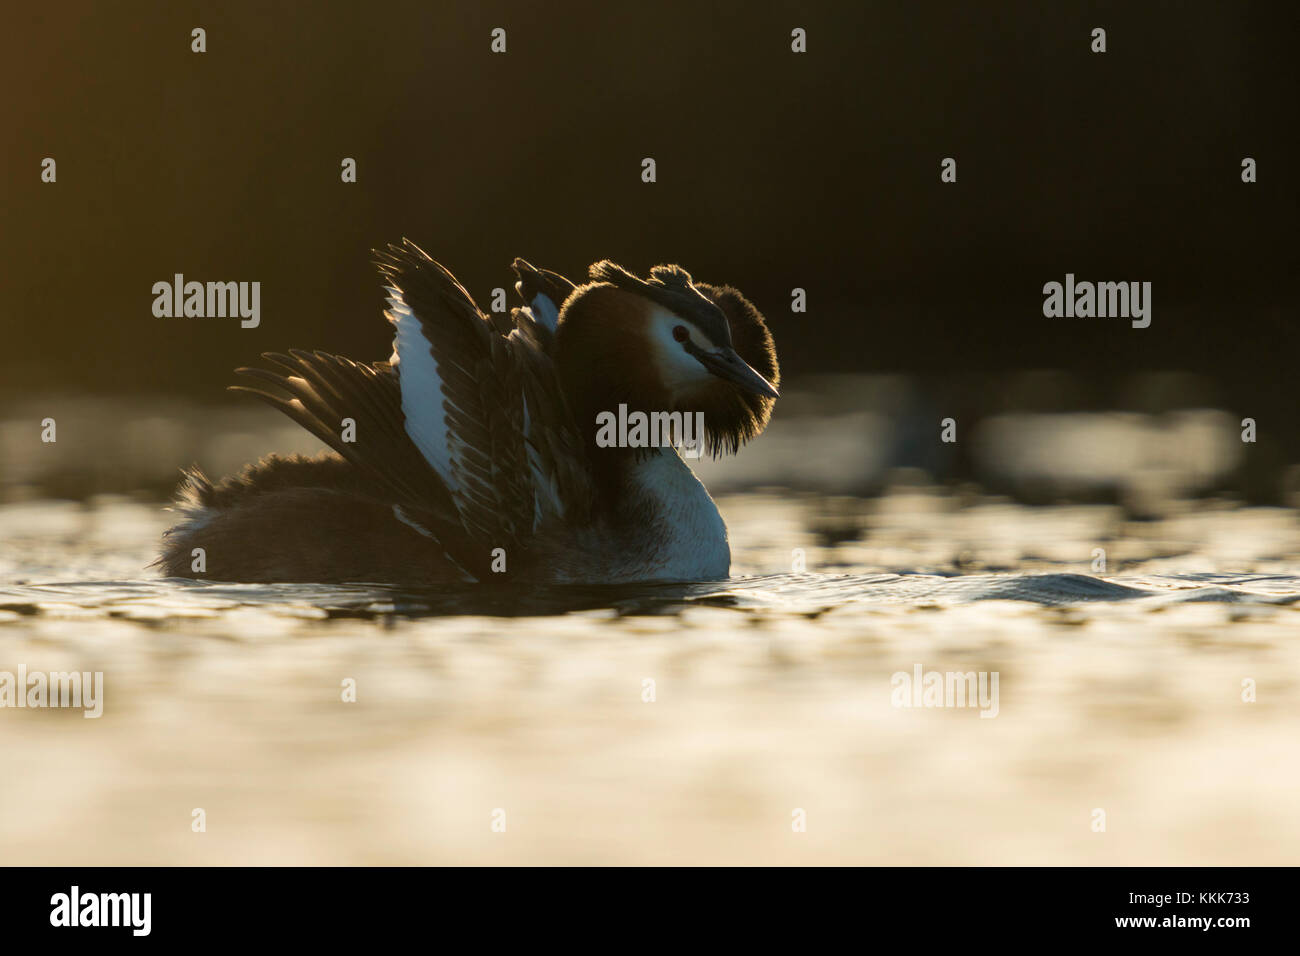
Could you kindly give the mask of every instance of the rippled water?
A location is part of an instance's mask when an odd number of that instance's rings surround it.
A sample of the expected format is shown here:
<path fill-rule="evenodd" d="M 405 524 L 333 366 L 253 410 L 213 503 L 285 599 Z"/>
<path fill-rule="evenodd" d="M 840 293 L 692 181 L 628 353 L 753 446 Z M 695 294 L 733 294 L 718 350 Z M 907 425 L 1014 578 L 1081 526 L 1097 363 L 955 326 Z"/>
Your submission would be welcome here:
<path fill-rule="evenodd" d="M 987 498 L 901 489 L 881 500 L 741 494 L 720 500 L 736 552 L 732 581 L 706 585 L 450 595 L 359 585 L 343 587 L 174 582 L 145 570 L 169 517 L 158 505 L 109 498 L 90 506 L 45 502 L 0 507 L 0 670 L 103 672 L 104 716 L 87 720 L 71 709 L 0 709 L 0 859 L 16 863 L 583 863 L 1294 863 L 1300 846 L 1298 794 L 1300 531 L 1294 511 L 1208 503 L 1172 509 L 1163 520 L 1134 522 L 1108 506 L 1026 508 Z M 999 674 L 996 720 L 973 708 L 898 707 L 892 677 L 915 669 Z M 206 832 L 190 829 L 194 808 L 205 810 Z M 344 681 L 356 681 L 356 703 L 340 700 Z M 1095 810 L 1105 810 L 1106 832 L 1094 832 Z"/>

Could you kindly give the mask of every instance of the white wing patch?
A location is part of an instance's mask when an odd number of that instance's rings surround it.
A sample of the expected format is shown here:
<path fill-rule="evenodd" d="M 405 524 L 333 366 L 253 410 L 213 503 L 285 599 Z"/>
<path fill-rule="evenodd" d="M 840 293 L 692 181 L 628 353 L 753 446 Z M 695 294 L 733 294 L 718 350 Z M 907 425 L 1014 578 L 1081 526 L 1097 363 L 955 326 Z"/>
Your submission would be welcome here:
<path fill-rule="evenodd" d="M 552 333 L 556 332 L 558 324 L 559 309 L 551 298 L 543 293 L 538 293 L 530 304 L 533 317 L 538 323 Z"/>
<path fill-rule="evenodd" d="M 387 286 L 389 308 L 385 313 L 395 329 L 393 364 L 398 370 L 405 430 L 425 458 L 452 491 L 459 490 L 453 476 L 449 443 L 449 434 L 441 376 L 429 341 L 424 334 L 421 325 L 397 289 Z"/>

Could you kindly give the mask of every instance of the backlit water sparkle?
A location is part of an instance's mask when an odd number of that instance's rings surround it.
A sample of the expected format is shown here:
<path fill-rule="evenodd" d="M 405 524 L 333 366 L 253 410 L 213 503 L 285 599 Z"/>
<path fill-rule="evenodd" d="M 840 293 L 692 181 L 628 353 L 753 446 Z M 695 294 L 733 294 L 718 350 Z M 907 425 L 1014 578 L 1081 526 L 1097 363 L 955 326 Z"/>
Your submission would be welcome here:
<path fill-rule="evenodd" d="M 89 506 L 44 501 L 0 507 L 0 670 L 102 670 L 106 687 L 102 719 L 66 710 L 0 709 L 0 859 L 13 863 L 1023 863 L 1210 864 L 1294 862 L 1299 845 L 1300 662 L 1295 651 L 1300 593 L 1300 532 L 1293 511 L 1201 503 L 1149 522 L 1129 522 L 1113 506 L 1029 507 L 907 488 L 877 500 L 744 494 L 719 499 L 734 545 L 733 580 L 717 584 L 454 596 L 373 586 L 247 585 L 166 581 L 145 568 L 170 517 L 159 505 L 104 498 Z M 999 716 L 986 721 L 973 709 L 902 709 L 891 706 L 891 674 L 923 669 L 1000 673 Z M 357 703 L 340 702 L 343 679 L 356 680 Z M 192 809 L 206 810 L 207 832 L 190 831 Z M 1106 810 L 1107 832 L 1091 831 L 1093 809 Z M 791 832 L 794 809 L 806 811 L 807 833 Z M 506 810 L 507 832 L 491 832 L 494 809 Z M 1106 548 L 1107 572 L 1091 570 L 1096 547 Z M 1256 681 L 1257 701 L 1242 702 L 1244 679 Z M 645 679 L 654 680 L 655 702 L 643 702 Z M 798 548 L 808 570 L 790 572 Z"/>

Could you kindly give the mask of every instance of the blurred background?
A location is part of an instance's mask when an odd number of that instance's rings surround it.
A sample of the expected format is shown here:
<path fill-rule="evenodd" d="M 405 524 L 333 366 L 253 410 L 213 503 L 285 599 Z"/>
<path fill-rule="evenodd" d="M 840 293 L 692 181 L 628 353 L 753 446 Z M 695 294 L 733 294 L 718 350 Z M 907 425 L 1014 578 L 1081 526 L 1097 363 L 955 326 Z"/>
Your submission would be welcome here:
<path fill-rule="evenodd" d="M 11 12 L 0 76 L 5 90 L 0 299 L 0 494 L 6 499 L 135 491 L 162 497 L 191 460 L 219 472 L 268 450 L 317 447 L 248 399 L 222 392 L 234 368 L 271 349 L 319 348 L 366 360 L 387 357 L 390 340 L 369 249 L 407 235 L 447 264 L 485 307 L 516 254 L 578 278 L 590 262 L 609 256 L 636 270 L 675 260 L 706 281 L 735 283 L 769 316 L 788 385 L 770 437 L 712 475 L 726 485 L 768 483 L 855 493 L 876 490 L 899 467 L 942 481 L 971 481 L 1028 500 L 1121 500 L 1138 515 L 1164 493 L 1228 492 L 1259 504 L 1290 501 L 1300 449 L 1294 421 L 1296 148 L 1294 10 L 1275 4 L 806 3 L 609 5 L 578 3 L 267 3 L 110 5 L 72 2 Z M 1152 326 L 1138 331 L 1121 319 L 1044 318 L 1042 286 L 1070 272 L 1080 279 L 1152 282 Z M 179 272 L 191 279 L 261 281 L 262 323 L 152 316 L 152 284 Z M 34 420 L 57 419 L 60 444 L 33 443 Z M 957 444 L 935 442 L 944 417 L 958 421 Z M 957 184 L 939 182 L 942 158 L 957 159 Z M 57 159 L 57 184 L 39 181 L 43 157 Z M 1257 444 L 1240 443 L 1243 417 L 1258 422 Z M 790 52 L 792 28 L 807 30 L 807 54 Z M 1244 156 L 1258 161 L 1258 183 L 1241 183 Z M 507 30 L 507 53 L 490 52 L 492 28 Z M 340 182 L 342 158 L 356 159 L 358 182 Z M 1107 29 L 1107 53 L 1089 51 L 1095 26 Z M 193 27 L 206 29 L 207 53 L 190 52 Z M 658 182 L 641 182 L 642 158 L 656 159 Z M 807 313 L 791 312 L 791 289 L 806 289 Z"/>
<path fill-rule="evenodd" d="M 0 122 L 0 670 L 103 672 L 103 719 L 64 709 L 0 709 L 0 861 L 43 864 L 523 863 L 1294 864 L 1300 853 L 1300 660 L 1294 648 L 1300 596 L 1300 430 L 1296 426 L 1296 5 L 1168 2 L 356 3 L 35 3 L 6 11 L 0 45 Z M 677 261 L 703 281 L 735 284 L 765 312 L 780 350 L 783 392 L 768 432 L 736 457 L 697 464 L 730 529 L 732 579 L 687 587 L 496 595 L 402 594 L 381 586 L 254 585 L 160 579 L 149 566 L 174 515 L 163 508 L 186 464 L 222 475 L 267 452 L 314 452 L 320 445 L 277 412 L 223 388 L 262 352 L 311 347 L 374 361 L 392 347 L 370 249 L 407 236 L 448 266 L 485 307 L 517 255 L 575 278 L 604 256 L 638 271 Z M 1001 714 L 893 707 L 891 675 L 915 669 L 1001 674 Z M 154 317 L 152 285 L 178 273 L 192 280 L 261 282 L 261 321 Z M 1085 281 L 1151 282 L 1152 320 L 1044 318 L 1042 286 L 1070 273 Z M 957 183 L 939 182 L 943 158 L 957 160 Z M 42 158 L 57 160 L 57 183 L 40 182 Z M 806 29 L 808 53 L 791 53 L 792 29 Z M 344 157 L 357 160 L 357 183 L 340 182 Z M 1242 158 L 1258 162 L 1258 182 L 1241 182 Z M 1090 53 L 1093 28 L 1106 29 L 1107 52 Z M 509 813 L 508 836 L 490 829 L 497 808 Z M 56 419 L 58 442 L 40 441 L 43 419 Z M 490 52 L 495 27 L 506 29 L 507 53 Z M 190 52 L 193 28 L 206 30 L 206 53 Z"/>

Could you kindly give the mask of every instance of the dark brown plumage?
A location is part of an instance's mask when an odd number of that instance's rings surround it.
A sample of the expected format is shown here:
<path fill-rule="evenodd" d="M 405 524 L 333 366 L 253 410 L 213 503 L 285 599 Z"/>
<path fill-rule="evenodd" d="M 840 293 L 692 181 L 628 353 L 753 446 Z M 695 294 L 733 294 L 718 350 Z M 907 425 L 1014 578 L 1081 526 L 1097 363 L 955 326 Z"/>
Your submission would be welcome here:
<path fill-rule="evenodd" d="M 514 310 L 504 335 L 449 272 L 408 241 L 377 254 L 395 331 L 393 361 L 367 364 L 321 352 L 266 353 L 278 370 L 239 368 L 240 386 L 289 416 L 334 450 L 314 459 L 270 457 L 215 485 L 194 469 L 177 497 L 183 520 L 168 533 L 159 563 L 166 575 L 249 581 L 384 581 L 402 584 L 436 584 L 507 579 L 528 582 L 694 579 L 727 571 L 725 529 L 706 493 L 672 451 L 595 447 L 594 415 L 618 407 L 705 413 L 707 447 L 715 454 L 735 450 L 766 427 L 779 377 L 773 341 L 759 312 L 736 289 L 696 284 L 679 266 L 656 266 L 644 280 L 607 261 L 591 267 L 594 281 L 582 286 L 519 259 L 513 265 L 527 307 Z M 206 570 L 194 570 L 193 549 L 204 548 Z M 666 338 L 663 323 L 684 322 Z"/>
<path fill-rule="evenodd" d="M 739 355 L 778 389 L 780 378 L 774 341 L 760 312 L 735 288 L 697 283 L 679 266 L 655 266 L 650 281 L 641 280 L 610 261 L 603 261 L 591 266 L 591 276 L 599 281 L 579 288 L 581 307 L 567 308 L 561 317 L 557 361 L 579 424 L 591 442 L 595 414 L 627 402 L 629 408 L 647 411 L 662 409 L 704 415 L 707 451 L 714 456 L 733 452 L 765 430 L 775 399 L 739 390 L 722 380 L 711 380 L 685 395 L 673 396 L 648 362 L 642 341 L 629 333 L 642 319 L 643 295 L 692 320 L 719 343 L 731 344 Z M 589 370 L 605 363 L 623 371 L 619 379 L 592 375 Z"/>
<path fill-rule="evenodd" d="M 188 472 L 176 502 L 182 514 L 212 514 L 210 520 L 180 524 L 170 532 L 158 564 L 165 576 L 252 582 L 378 582 L 404 585 L 457 584 L 466 580 L 435 542 L 395 518 L 392 505 L 363 471 L 337 455 L 328 452 L 314 458 L 270 456 L 214 484 L 195 468 Z M 202 548 L 201 562 L 193 552 Z"/>
<path fill-rule="evenodd" d="M 700 402 L 707 428 L 712 421 L 718 423 L 717 429 L 710 428 L 708 442 L 710 454 L 735 453 L 741 445 L 755 438 L 766 428 L 776 401 L 772 398 L 735 389 L 713 388 Z M 781 379 L 774 340 L 761 314 L 739 291 L 730 286 L 714 286 L 700 283 L 698 287 L 721 309 L 727 320 L 735 350 L 747 363 L 779 390 Z"/>

